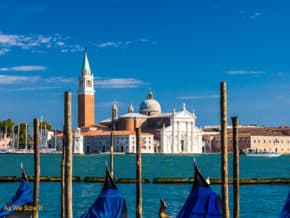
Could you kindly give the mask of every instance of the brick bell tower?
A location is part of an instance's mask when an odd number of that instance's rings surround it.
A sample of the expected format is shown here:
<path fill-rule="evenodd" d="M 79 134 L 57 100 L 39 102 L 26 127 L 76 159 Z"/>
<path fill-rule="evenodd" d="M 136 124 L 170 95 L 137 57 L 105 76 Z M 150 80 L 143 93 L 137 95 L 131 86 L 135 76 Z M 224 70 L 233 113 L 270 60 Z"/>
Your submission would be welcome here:
<path fill-rule="evenodd" d="M 87 49 L 85 47 L 83 62 L 80 77 L 79 75 L 78 96 L 78 127 L 84 127 L 95 124 L 94 123 L 94 91 L 95 93 L 94 86 L 94 78 L 92 73 L 91 72 L 88 58 Z"/>

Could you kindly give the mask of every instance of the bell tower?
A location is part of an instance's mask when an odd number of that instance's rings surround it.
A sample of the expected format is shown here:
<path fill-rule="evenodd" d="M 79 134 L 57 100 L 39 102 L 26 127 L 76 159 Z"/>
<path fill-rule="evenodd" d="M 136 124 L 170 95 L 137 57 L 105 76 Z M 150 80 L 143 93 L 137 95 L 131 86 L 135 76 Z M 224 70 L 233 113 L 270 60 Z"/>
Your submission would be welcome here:
<path fill-rule="evenodd" d="M 79 77 L 78 92 L 78 127 L 83 127 L 91 125 L 95 124 L 94 123 L 94 92 L 95 94 L 94 85 L 94 78 L 90 68 L 87 51 L 87 48 L 85 48 L 83 62 L 81 72 Z"/>

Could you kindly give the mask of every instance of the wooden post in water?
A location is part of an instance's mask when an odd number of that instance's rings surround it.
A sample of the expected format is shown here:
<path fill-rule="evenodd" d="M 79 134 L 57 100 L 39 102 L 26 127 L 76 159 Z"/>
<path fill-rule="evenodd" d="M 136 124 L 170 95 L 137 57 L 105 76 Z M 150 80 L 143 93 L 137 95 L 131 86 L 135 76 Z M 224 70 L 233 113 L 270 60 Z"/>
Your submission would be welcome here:
<path fill-rule="evenodd" d="M 229 209 L 228 188 L 228 156 L 227 135 L 227 102 L 226 83 L 221 81 L 220 86 L 220 101 L 221 131 L 221 164 L 222 194 L 222 213 L 224 218 L 229 218 Z"/>
<path fill-rule="evenodd" d="M 66 212 L 65 207 L 66 203 L 65 192 L 65 144 L 66 144 L 64 135 L 65 129 L 63 126 L 63 135 L 62 152 L 61 169 L 61 218 L 66 218 Z"/>
<path fill-rule="evenodd" d="M 65 201 L 66 205 L 65 206 L 66 214 L 66 218 L 71 218 L 73 217 L 72 212 L 72 130 L 71 105 L 71 101 L 72 97 L 71 92 L 65 92 L 64 114 L 64 127 L 65 149 Z"/>
<path fill-rule="evenodd" d="M 111 131 L 111 137 L 110 152 L 110 172 L 112 179 L 114 176 L 114 138 L 113 131 Z"/>
<path fill-rule="evenodd" d="M 232 121 L 233 137 L 233 190 L 234 206 L 233 217 L 235 218 L 239 218 L 240 216 L 240 195 L 239 170 L 239 155 L 238 136 L 238 117 L 232 117 Z"/>
<path fill-rule="evenodd" d="M 34 206 L 33 214 L 33 218 L 38 218 L 39 199 L 39 193 L 40 175 L 40 150 L 39 131 L 39 121 L 38 119 L 34 119 L 34 182 L 33 201 L 33 208 Z"/>
<path fill-rule="evenodd" d="M 136 218 L 142 218 L 142 168 L 141 149 L 140 141 L 141 137 L 141 128 L 137 128 L 135 129 L 136 133 L 136 183 Z"/>

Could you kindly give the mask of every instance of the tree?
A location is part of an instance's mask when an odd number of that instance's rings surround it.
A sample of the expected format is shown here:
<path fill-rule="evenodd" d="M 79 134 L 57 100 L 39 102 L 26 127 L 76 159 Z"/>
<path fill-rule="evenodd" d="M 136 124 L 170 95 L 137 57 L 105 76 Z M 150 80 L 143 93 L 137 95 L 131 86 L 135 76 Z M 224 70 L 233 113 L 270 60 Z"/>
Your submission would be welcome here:
<path fill-rule="evenodd" d="M 6 131 L 7 136 L 12 137 L 13 133 L 13 129 L 15 124 L 11 118 L 9 118 L 6 120 L 0 121 L 0 131 L 3 133 L 5 133 L 6 130 L 7 132 Z"/>
<path fill-rule="evenodd" d="M 52 125 L 49 123 L 47 122 L 49 121 L 42 121 L 40 125 L 42 129 L 51 130 L 53 129 Z"/>
<path fill-rule="evenodd" d="M 19 123 L 19 125 L 17 127 L 17 132 L 19 127 L 19 148 L 25 148 L 26 142 L 28 145 L 29 141 L 29 125 L 26 123 Z"/>

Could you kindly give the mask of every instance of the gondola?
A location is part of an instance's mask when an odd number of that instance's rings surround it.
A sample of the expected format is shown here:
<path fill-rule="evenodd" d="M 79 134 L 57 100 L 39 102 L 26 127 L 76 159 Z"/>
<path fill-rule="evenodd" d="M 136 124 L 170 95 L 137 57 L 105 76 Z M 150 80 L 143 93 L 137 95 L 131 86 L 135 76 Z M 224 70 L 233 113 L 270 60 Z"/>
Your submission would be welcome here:
<path fill-rule="evenodd" d="M 11 200 L 6 203 L 3 208 L 0 209 L 0 218 L 30 218 L 32 217 L 33 209 L 33 192 L 28 180 L 28 178 L 23 167 L 21 166 L 22 174 L 21 178 L 21 182 L 15 194 L 11 199 Z"/>
<path fill-rule="evenodd" d="M 211 188 L 207 181 L 203 177 L 195 161 L 194 163 L 194 182 L 190 193 L 185 203 L 176 217 L 177 218 L 222 218 L 222 212 L 219 198 L 216 194 Z M 170 217 L 165 214 L 165 210 L 166 206 L 165 202 L 161 202 L 161 206 L 162 210 L 160 208 L 159 217 L 162 218 Z"/>
<path fill-rule="evenodd" d="M 290 218 L 290 192 L 289 190 L 288 196 L 286 200 L 285 204 L 280 214 L 279 218 Z"/>
<path fill-rule="evenodd" d="M 107 168 L 106 169 L 106 175 L 104 184 L 101 192 L 91 207 L 84 212 L 81 216 L 81 218 L 107 218 L 111 217 L 118 218 L 127 218 L 127 213 L 126 202 L 119 191 L 118 190 Z"/>

